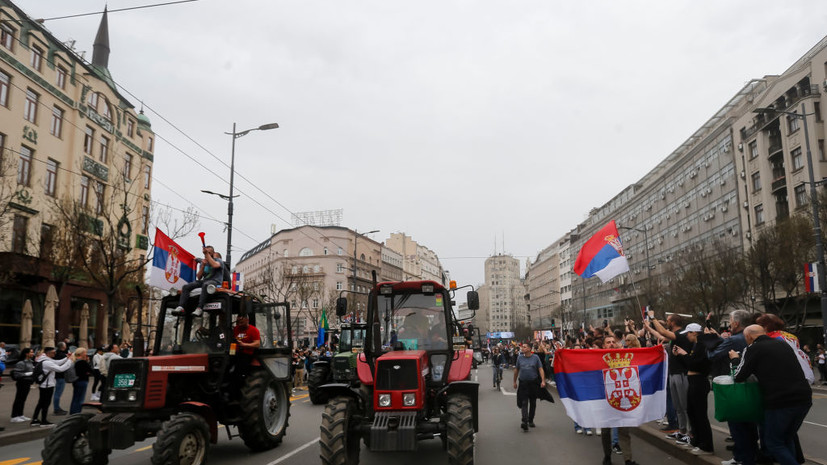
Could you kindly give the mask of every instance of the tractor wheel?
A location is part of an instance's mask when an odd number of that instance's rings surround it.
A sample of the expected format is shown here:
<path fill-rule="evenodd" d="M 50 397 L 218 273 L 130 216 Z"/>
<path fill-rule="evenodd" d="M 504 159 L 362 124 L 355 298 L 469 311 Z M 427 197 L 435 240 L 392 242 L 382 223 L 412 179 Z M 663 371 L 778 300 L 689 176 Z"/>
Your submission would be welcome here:
<path fill-rule="evenodd" d="M 154 465 L 203 465 L 207 461 L 210 438 L 209 426 L 203 417 L 195 413 L 185 412 L 174 416 L 169 420 L 163 423 L 157 434 L 157 438 L 152 447 L 154 451 L 150 461 Z"/>
<path fill-rule="evenodd" d="M 289 388 L 286 383 L 275 380 L 271 374 L 265 370 L 260 370 L 252 373 L 247 377 L 245 384 L 241 390 L 243 419 L 238 426 L 239 433 L 247 447 L 253 451 L 261 451 L 271 449 L 279 445 L 286 433 L 290 413 Z"/>
<path fill-rule="evenodd" d="M 70 464 L 75 465 L 104 465 L 108 463 L 108 456 L 111 450 L 100 450 L 96 451 L 92 449 L 87 436 L 88 420 L 93 416 L 89 414 L 75 414 L 67 418 L 51 431 L 44 441 L 44 448 L 41 453 L 44 465 Z"/>
<path fill-rule="evenodd" d="M 446 434 L 449 465 L 473 465 L 474 461 L 474 430 L 472 408 L 471 401 L 465 396 L 457 395 L 448 398 L 447 403 L 447 429 Z"/>
<path fill-rule="evenodd" d="M 359 465 L 360 439 L 358 433 L 351 432 L 353 419 L 357 411 L 356 401 L 348 397 L 340 396 L 332 399 L 328 402 L 322 415 L 321 431 L 320 438 L 321 460 L 324 465 Z"/>
<path fill-rule="evenodd" d="M 331 371 L 329 365 L 320 365 L 318 366 L 314 366 L 308 376 L 307 383 L 309 393 L 309 397 L 312 403 L 317 405 L 327 403 L 330 397 L 319 389 L 322 385 L 327 384 L 329 381 Z"/>

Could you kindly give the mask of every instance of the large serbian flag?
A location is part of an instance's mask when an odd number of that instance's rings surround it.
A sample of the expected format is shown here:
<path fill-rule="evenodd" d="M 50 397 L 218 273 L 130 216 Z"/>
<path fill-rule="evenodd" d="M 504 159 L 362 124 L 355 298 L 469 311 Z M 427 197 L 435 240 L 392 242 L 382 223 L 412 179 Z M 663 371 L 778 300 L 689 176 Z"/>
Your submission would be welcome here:
<path fill-rule="evenodd" d="M 196 272 L 196 265 L 194 256 L 177 244 L 160 230 L 156 228 L 150 285 L 165 289 L 175 288 L 180 289 L 186 284 L 195 280 Z"/>
<path fill-rule="evenodd" d="M 554 372 L 559 394 L 568 416 L 583 427 L 598 428 L 621 427 L 634 427 L 663 417 L 666 408 L 667 359 L 663 345 L 654 347 L 626 349 L 560 349 L 555 353 Z"/>
<path fill-rule="evenodd" d="M 586 242 L 578 253 L 573 271 L 585 279 L 597 275 L 603 283 L 622 273 L 629 271 L 628 263 L 623 251 L 621 242 L 614 219 L 612 220 Z"/>

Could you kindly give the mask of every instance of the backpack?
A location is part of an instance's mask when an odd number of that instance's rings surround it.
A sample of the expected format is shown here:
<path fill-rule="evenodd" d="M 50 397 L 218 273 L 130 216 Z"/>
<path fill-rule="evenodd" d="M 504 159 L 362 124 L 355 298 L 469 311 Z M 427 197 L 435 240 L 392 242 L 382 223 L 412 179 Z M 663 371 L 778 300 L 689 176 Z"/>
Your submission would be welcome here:
<path fill-rule="evenodd" d="M 42 361 L 36 363 L 34 368 L 33 375 L 34 382 L 39 385 L 46 381 L 47 374 L 44 370 L 43 363 Z"/>
<path fill-rule="evenodd" d="M 71 367 L 66 371 L 64 373 L 64 378 L 66 383 L 73 383 L 79 379 L 79 378 L 76 373 L 74 362 Z"/>

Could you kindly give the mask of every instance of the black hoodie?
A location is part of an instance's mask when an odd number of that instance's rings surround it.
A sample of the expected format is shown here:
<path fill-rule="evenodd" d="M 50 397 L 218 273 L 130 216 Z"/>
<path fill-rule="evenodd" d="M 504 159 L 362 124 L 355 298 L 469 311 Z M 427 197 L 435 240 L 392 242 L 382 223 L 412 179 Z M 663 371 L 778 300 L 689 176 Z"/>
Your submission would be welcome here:
<path fill-rule="evenodd" d="M 777 409 L 808 405 L 812 405 L 812 391 L 793 350 L 786 342 L 761 335 L 750 345 L 744 350 L 735 374 L 735 382 L 745 381 L 749 376 L 754 374 L 757 378 L 762 391 L 764 407 L 768 409 Z M 739 359 L 734 359 L 733 364 L 737 363 Z"/>

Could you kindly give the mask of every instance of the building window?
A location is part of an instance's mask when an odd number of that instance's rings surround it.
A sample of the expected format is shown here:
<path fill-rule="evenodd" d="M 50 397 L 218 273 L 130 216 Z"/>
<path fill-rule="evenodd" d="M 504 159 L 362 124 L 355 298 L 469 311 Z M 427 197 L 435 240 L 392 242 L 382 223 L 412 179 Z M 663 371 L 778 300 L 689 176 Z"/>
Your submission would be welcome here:
<path fill-rule="evenodd" d="M 814 102 L 814 115 L 817 123 L 818 122 L 822 122 L 822 118 L 820 108 L 820 102 Z"/>
<path fill-rule="evenodd" d="M 152 152 L 153 150 L 153 138 L 149 137 L 147 141 L 147 150 L 148 152 Z"/>
<path fill-rule="evenodd" d="M 92 92 L 90 92 L 87 99 L 87 103 L 88 107 L 97 112 L 99 97 L 98 93 Z"/>
<path fill-rule="evenodd" d="M 26 240 L 28 225 L 28 218 L 20 215 L 15 215 L 14 219 L 12 241 L 12 250 L 14 253 L 23 254 L 26 252 Z"/>
<path fill-rule="evenodd" d="M 0 72 L 0 105 L 7 107 L 8 105 L 9 88 L 10 84 L 10 79 L 9 75 L 1 71 Z"/>
<path fill-rule="evenodd" d="M 337 251 L 338 256 L 339 255 L 343 255 L 343 250 L 340 246 Z"/>
<path fill-rule="evenodd" d="M 41 227 L 40 242 L 40 257 L 48 259 L 51 255 L 52 251 L 53 237 L 53 228 L 50 224 L 42 223 Z"/>
<path fill-rule="evenodd" d="M 336 268 L 336 272 L 339 273 L 343 273 L 344 269 L 344 267 L 342 263 L 337 263 Z"/>
<path fill-rule="evenodd" d="M 300 257 L 313 256 L 313 252 L 312 249 L 305 247 L 300 250 L 299 255 Z"/>
<path fill-rule="evenodd" d="M 4 23 L 5 24 L 0 25 L 0 45 L 13 52 L 14 36 L 16 31 L 11 27 Z"/>
<path fill-rule="evenodd" d="M 109 139 L 101 135 L 100 148 L 100 153 L 99 158 L 102 163 L 106 164 L 108 157 L 108 151 Z"/>
<path fill-rule="evenodd" d="M 91 155 L 94 141 L 94 129 L 86 125 L 85 131 L 84 144 L 84 151 L 86 154 Z"/>
<path fill-rule="evenodd" d="M 142 234 L 146 235 L 148 234 L 149 222 L 149 218 L 150 210 L 148 206 L 143 206 L 142 209 L 142 217 L 141 215 L 142 223 L 141 227 L 142 225 L 141 231 L 142 229 Z"/>
<path fill-rule="evenodd" d="M 799 147 L 791 151 L 792 165 L 793 163 L 793 170 L 796 171 L 803 168 L 803 159 L 801 147 Z"/>
<path fill-rule="evenodd" d="M 30 89 L 27 89 L 26 94 L 26 100 L 24 108 L 24 119 L 32 123 L 36 123 L 37 108 L 39 96 L 38 94 Z"/>
<path fill-rule="evenodd" d="M 130 138 L 134 136 L 134 124 L 133 120 L 129 119 L 127 119 L 127 134 Z"/>
<path fill-rule="evenodd" d="M 102 115 L 106 120 L 111 121 L 111 112 L 110 107 L 108 102 L 104 100 L 103 104 Z"/>
<path fill-rule="evenodd" d="M 132 155 L 128 153 L 126 153 L 124 157 L 124 162 L 123 175 L 126 180 L 131 180 Z"/>
<path fill-rule="evenodd" d="M 50 133 L 56 137 L 61 138 L 62 132 L 62 126 L 64 114 L 63 110 L 54 105 L 52 119 L 50 129 Z"/>
<path fill-rule="evenodd" d="M 145 190 L 150 188 L 151 174 L 151 168 L 149 165 L 145 165 L 144 170 L 144 186 Z"/>
<path fill-rule="evenodd" d="M 25 146 L 21 146 L 19 157 L 18 166 L 17 181 L 19 185 L 29 186 L 31 174 L 32 150 Z"/>
<path fill-rule="evenodd" d="M 86 207 L 88 204 L 89 180 L 90 181 L 89 177 L 85 176 L 81 176 L 81 184 L 80 203 L 82 207 Z"/>
<path fill-rule="evenodd" d="M 341 281 L 337 281 L 336 284 L 336 290 L 343 290 L 343 283 Z"/>
<path fill-rule="evenodd" d="M 105 185 L 99 181 L 95 181 L 95 200 L 95 213 L 99 215 L 103 213 L 104 207 L 104 201 Z"/>
<path fill-rule="evenodd" d="M 761 191 L 761 187 L 760 172 L 757 172 L 752 174 L 752 186 L 753 192 Z"/>
<path fill-rule="evenodd" d="M 790 132 L 790 134 L 799 130 L 800 126 L 800 119 L 797 115 L 797 112 L 793 112 L 796 114 L 794 115 L 787 115 L 789 134 Z"/>
<path fill-rule="evenodd" d="M 327 247 L 324 247 L 323 251 L 323 255 L 328 255 L 329 252 Z"/>
<path fill-rule="evenodd" d="M 46 174 L 45 187 L 45 193 L 50 196 L 54 197 L 56 193 L 56 181 L 59 163 L 52 159 L 48 159 L 46 166 L 47 170 Z"/>
<path fill-rule="evenodd" d="M 750 158 L 752 159 L 757 158 L 759 154 L 758 149 L 757 142 L 755 141 L 751 141 L 753 142 L 750 142 L 748 147 L 749 149 Z"/>
<path fill-rule="evenodd" d="M 41 71 L 41 68 L 43 56 L 43 50 L 35 45 L 31 47 L 31 58 L 30 63 L 32 68 L 39 72 Z"/>
<path fill-rule="evenodd" d="M 807 204 L 807 198 L 806 187 L 805 183 L 800 185 L 794 188 L 794 193 L 797 207 L 801 207 Z"/>
<path fill-rule="evenodd" d="M 760 225 L 764 223 L 765 219 L 764 218 L 764 212 L 763 205 L 759 205 L 754 207 L 755 219 L 756 225 Z"/>
<path fill-rule="evenodd" d="M 312 308 L 317 309 L 319 308 L 319 299 L 312 299 Z"/>
<path fill-rule="evenodd" d="M 819 160 L 821 161 L 825 161 L 824 139 L 819 139 L 817 145 L 817 149 L 819 152 Z"/>
<path fill-rule="evenodd" d="M 65 89 L 67 74 L 67 70 L 61 66 L 58 66 L 56 70 L 56 83 L 57 87 L 61 89 Z"/>

